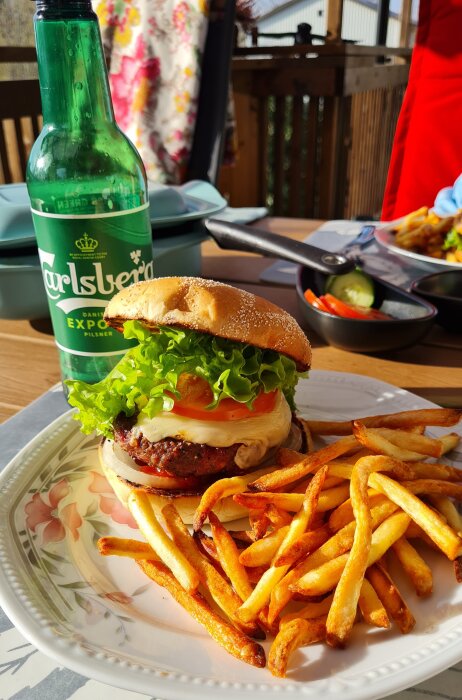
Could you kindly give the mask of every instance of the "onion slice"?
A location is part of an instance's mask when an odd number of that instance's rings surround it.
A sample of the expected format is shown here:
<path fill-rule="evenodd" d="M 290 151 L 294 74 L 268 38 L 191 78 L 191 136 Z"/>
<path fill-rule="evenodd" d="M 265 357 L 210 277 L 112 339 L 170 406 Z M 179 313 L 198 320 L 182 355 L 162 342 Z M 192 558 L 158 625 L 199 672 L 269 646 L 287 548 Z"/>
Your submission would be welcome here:
<path fill-rule="evenodd" d="M 170 490 L 184 488 L 185 481 L 180 478 L 160 476 L 145 473 L 141 469 L 131 457 L 112 440 L 107 439 L 103 441 L 102 450 L 102 456 L 105 464 L 115 472 L 120 477 L 135 484 L 153 488 Z M 191 477 L 188 477 L 188 487 L 194 486 L 191 482 Z"/>

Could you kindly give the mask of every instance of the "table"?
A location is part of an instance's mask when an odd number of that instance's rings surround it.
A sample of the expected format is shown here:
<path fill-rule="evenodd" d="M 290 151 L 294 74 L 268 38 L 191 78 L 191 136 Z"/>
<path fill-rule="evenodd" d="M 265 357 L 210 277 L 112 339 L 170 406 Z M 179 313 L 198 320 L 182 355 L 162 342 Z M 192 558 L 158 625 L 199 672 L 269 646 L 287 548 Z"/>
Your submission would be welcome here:
<path fill-rule="evenodd" d="M 312 366 L 317 369 L 347 371 L 370 376 L 400 386 L 441 405 L 462 406 L 462 341 L 436 329 L 418 346 L 377 356 L 361 355 L 347 352 L 328 346 L 312 332 L 308 332 L 313 348 Z M 89 700 L 97 696 L 102 700 L 135 700 L 145 696 L 107 686 L 60 667 L 29 645 L 0 610 L 0 696 L 1 700 L 44 698 L 51 700 Z M 49 321 L 45 320 L 36 322 L 0 320 L 0 423 L 12 417 L 59 382 L 58 358 Z M 258 281 L 260 272 L 271 264 L 270 260 L 249 254 L 220 250 L 212 241 L 202 243 L 202 274 L 246 289 L 264 296 L 287 309 L 301 322 L 294 288 L 263 284 Z M 461 664 L 420 685 L 392 696 L 393 700 L 423 700 L 428 697 L 454 700 L 462 697 L 459 678 L 462 668 Z M 302 241 L 323 222 L 280 218 L 266 218 L 259 222 L 259 226 Z"/>

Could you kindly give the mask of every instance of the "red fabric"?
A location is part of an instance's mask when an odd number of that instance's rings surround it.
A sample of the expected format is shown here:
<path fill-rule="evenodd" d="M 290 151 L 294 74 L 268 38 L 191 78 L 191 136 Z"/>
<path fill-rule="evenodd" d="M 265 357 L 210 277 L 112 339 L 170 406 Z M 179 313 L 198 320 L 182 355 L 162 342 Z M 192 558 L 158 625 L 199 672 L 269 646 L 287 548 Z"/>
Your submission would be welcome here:
<path fill-rule="evenodd" d="M 462 0 L 421 0 L 417 36 L 412 58 L 409 80 L 397 126 L 382 209 L 382 220 L 394 220 L 424 205 L 431 206 L 438 191 L 443 187 L 451 185 L 462 171 Z"/>

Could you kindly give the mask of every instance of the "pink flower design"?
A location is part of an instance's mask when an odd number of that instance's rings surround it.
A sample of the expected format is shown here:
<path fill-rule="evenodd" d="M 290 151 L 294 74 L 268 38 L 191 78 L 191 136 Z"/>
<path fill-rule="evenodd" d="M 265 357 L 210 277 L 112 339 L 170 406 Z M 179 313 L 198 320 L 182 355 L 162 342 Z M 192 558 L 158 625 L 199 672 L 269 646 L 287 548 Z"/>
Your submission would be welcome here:
<path fill-rule="evenodd" d="M 184 146 L 171 155 L 173 161 L 180 165 L 184 164 L 187 162 L 189 155 L 189 149 Z"/>
<path fill-rule="evenodd" d="M 79 533 L 78 531 L 83 522 L 81 517 L 77 509 L 77 505 L 74 501 L 63 508 L 60 513 L 60 517 L 61 521 L 64 525 L 70 532 L 75 542 L 79 539 Z"/>
<path fill-rule="evenodd" d="M 124 507 L 116 497 L 111 487 L 104 476 L 96 472 L 91 471 L 92 480 L 88 490 L 99 495 L 99 507 L 102 512 L 110 517 L 116 523 L 127 525 L 135 530 L 139 528 L 128 510 Z"/>
<path fill-rule="evenodd" d="M 140 112 L 150 104 L 155 91 L 155 83 L 160 74 L 160 61 L 158 57 L 145 57 L 145 44 L 141 35 L 136 42 L 134 56 L 124 55 L 121 60 L 120 73 L 111 73 L 109 79 L 116 120 L 121 129 L 125 130 L 130 126 L 130 122 L 135 112 Z"/>
<path fill-rule="evenodd" d="M 188 29 L 189 9 L 187 2 L 180 2 L 175 8 L 172 15 L 173 25 L 180 35 L 183 41 L 187 41 L 189 37 Z"/>
<path fill-rule="evenodd" d="M 53 486 L 47 494 L 48 504 L 40 493 L 35 493 L 30 501 L 25 505 L 26 521 L 26 527 L 35 533 L 39 525 L 46 524 L 42 532 L 42 539 L 44 544 L 63 540 L 65 536 L 66 528 L 70 531 L 75 541 L 79 538 L 79 534 L 78 530 L 82 523 L 82 519 L 77 510 L 76 503 L 71 503 L 65 506 L 58 516 L 58 508 L 59 504 L 68 494 L 70 489 L 66 479 L 62 479 Z"/>
<path fill-rule="evenodd" d="M 149 30 L 149 34 L 154 34 L 159 27 L 157 20 L 153 17 L 150 17 L 148 21 Z"/>

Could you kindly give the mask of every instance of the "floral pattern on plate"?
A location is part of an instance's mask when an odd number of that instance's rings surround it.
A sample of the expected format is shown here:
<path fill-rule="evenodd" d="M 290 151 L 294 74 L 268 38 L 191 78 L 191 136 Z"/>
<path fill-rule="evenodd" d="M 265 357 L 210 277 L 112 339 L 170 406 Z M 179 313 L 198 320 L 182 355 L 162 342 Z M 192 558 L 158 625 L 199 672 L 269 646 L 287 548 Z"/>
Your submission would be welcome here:
<path fill-rule="evenodd" d="M 137 530 L 137 526 L 130 513 L 123 507 L 115 496 L 105 477 L 100 473 L 96 448 L 99 440 L 85 438 L 78 433 L 47 461 L 46 465 L 29 485 L 18 507 L 17 519 L 23 526 L 17 533 L 17 543 L 27 558 L 28 575 L 52 599 L 57 612 L 64 613 L 67 607 L 73 610 L 76 628 L 104 624 L 106 629 L 111 625 L 113 634 L 123 643 L 129 637 L 127 624 L 134 621 L 132 617 L 122 614 L 119 608 L 131 604 L 135 597 L 145 592 L 149 587 L 149 583 L 128 592 L 106 588 L 99 590 L 90 583 L 77 576 L 72 555 L 78 556 L 81 549 L 94 548 L 98 538 L 108 534 L 115 523 Z M 77 424 L 71 424 L 74 433 L 79 430 Z M 109 603 L 117 603 L 116 609 Z"/>

